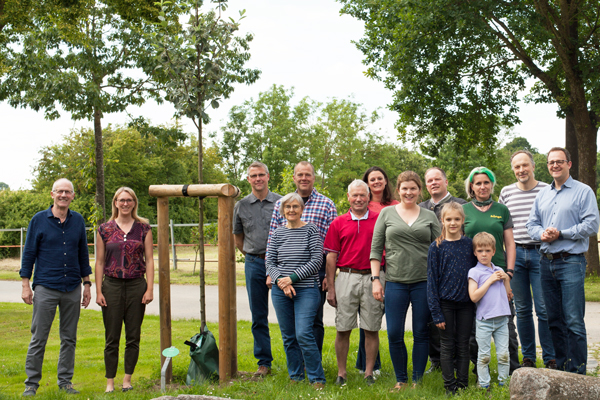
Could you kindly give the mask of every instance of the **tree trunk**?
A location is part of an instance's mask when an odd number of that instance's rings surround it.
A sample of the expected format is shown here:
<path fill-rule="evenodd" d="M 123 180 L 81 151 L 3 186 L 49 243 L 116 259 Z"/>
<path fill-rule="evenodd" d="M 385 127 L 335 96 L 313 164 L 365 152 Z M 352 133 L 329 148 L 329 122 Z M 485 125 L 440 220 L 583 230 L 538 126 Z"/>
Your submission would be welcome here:
<path fill-rule="evenodd" d="M 565 137 L 566 141 L 565 147 L 570 153 L 572 162 L 572 166 L 570 172 L 571 175 L 574 179 L 579 180 L 579 154 L 577 142 L 577 137 L 572 115 L 567 114 L 565 121 Z"/>
<path fill-rule="evenodd" d="M 596 175 L 597 153 L 597 129 L 591 120 L 589 111 L 587 109 L 587 104 L 584 104 L 579 107 L 575 107 L 574 120 L 574 124 L 577 134 L 577 139 L 579 159 L 579 180 L 584 183 L 590 186 L 595 194 L 596 192 Z M 597 234 L 589 238 L 590 243 L 588 252 L 586 253 L 587 265 L 587 273 L 600 274 L 600 265 Z"/>
<path fill-rule="evenodd" d="M 102 113 L 98 108 L 94 108 L 94 122 L 95 144 L 96 175 L 96 191 L 95 200 L 102 213 L 102 219 L 97 223 L 100 224 L 106 220 L 105 199 L 104 174 L 103 151 L 103 138 L 101 122 Z"/>
<path fill-rule="evenodd" d="M 206 326 L 206 313 L 205 290 L 205 259 L 203 219 L 203 213 L 204 209 L 203 198 L 199 197 L 199 224 L 198 228 L 199 236 L 199 267 L 200 289 L 200 308 L 201 330 L 203 332 Z M 203 124 L 202 117 L 200 117 L 198 127 L 198 183 L 203 184 L 203 154 L 202 131 Z"/>

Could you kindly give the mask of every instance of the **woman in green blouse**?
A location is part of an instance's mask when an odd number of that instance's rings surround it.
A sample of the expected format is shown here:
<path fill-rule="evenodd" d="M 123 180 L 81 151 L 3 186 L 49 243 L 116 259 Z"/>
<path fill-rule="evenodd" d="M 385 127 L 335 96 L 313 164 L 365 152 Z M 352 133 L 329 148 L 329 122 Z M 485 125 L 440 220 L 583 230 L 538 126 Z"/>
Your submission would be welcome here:
<path fill-rule="evenodd" d="M 413 365 L 413 387 L 422 376 L 427 364 L 429 336 L 428 322 L 430 313 L 427 301 L 427 258 L 429 246 L 440 234 L 441 230 L 435 213 L 418 206 L 422 188 L 421 178 L 414 171 L 405 171 L 398 176 L 396 192 L 401 203 L 382 209 L 375 226 L 370 257 L 373 283 L 373 294 L 376 300 L 383 301 L 385 296 L 385 308 L 390 354 L 394 367 L 397 382 L 394 389 L 401 390 L 408 386 L 407 361 L 407 352 L 404 340 L 405 321 L 408 308 L 412 303 L 412 322 L 414 342 L 412 355 Z M 380 264 L 384 247 L 386 254 L 386 267 L 385 284 L 379 281 Z"/>

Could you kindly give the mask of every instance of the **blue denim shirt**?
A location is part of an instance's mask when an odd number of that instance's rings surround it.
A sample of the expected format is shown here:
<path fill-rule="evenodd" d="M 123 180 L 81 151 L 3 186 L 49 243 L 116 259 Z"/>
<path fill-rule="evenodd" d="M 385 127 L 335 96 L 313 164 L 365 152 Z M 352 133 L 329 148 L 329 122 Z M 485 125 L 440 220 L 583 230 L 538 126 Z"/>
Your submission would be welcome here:
<path fill-rule="evenodd" d="M 67 292 L 74 290 L 80 285 L 83 277 L 91 275 L 92 271 L 89 262 L 89 257 L 84 219 L 79 213 L 69 210 L 63 223 L 52 214 L 52 206 L 45 210 L 37 213 L 29 223 L 20 271 L 20 277 L 31 279 L 35 263 L 35 273 L 33 283 L 33 288 L 40 285 L 46 288 Z"/>
<path fill-rule="evenodd" d="M 540 251 L 544 253 L 552 253 L 567 252 L 573 254 L 578 254 L 586 252 L 589 246 L 589 237 L 597 233 L 599 228 L 599 215 L 596 197 L 589 186 L 575 180 L 570 175 L 560 190 L 556 190 L 554 182 L 549 186 L 544 187 L 538 194 L 535 200 L 526 225 L 529 236 L 535 240 L 540 240 L 545 228 L 554 227 L 561 232 L 563 239 L 558 239 L 551 243 L 542 242 Z"/>

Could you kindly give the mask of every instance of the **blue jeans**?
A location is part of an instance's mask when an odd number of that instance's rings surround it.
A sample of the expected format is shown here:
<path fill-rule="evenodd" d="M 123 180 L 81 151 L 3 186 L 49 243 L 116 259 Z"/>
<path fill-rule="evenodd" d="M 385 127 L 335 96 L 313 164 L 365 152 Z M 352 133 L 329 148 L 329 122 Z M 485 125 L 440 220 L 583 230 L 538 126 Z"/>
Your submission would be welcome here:
<path fill-rule="evenodd" d="M 311 383 L 326 381 L 319 351 L 313 332 L 313 324 L 320 302 L 320 290 L 315 283 L 314 287 L 295 288 L 296 296 L 290 299 L 274 284 L 272 290 L 272 300 L 280 326 L 284 348 L 286 354 L 288 373 L 292 380 L 299 381 L 304 380 L 304 367 Z"/>
<path fill-rule="evenodd" d="M 574 372 L 585 375 L 587 362 L 587 334 L 584 319 L 585 311 L 584 281 L 587 261 L 583 255 L 573 255 L 568 257 L 554 260 L 550 260 L 542 255 L 540 263 L 542 285 L 551 336 L 555 351 L 558 368 L 570 372 Z"/>
<path fill-rule="evenodd" d="M 517 246 L 514 276 L 510 283 L 513 291 L 517 320 L 517 327 L 521 345 L 521 350 L 524 358 L 530 358 L 535 364 L 536 356 L 535 327 L 532 313 L 534 304 L 538 323 L 538 335 L 542 350 L 542 356 L 545 364 L 554 359 L 555 355 L 549 328 L 548 321 L 541 283 L 539 262 L 540 258 L 538 249 L 527 249 Z"/>
<path fill-rule="evenodd" d="M 502 316 L 485 320 L 476 320 L 476 337 L 478 349 L 477 372 L 480 386 L 485 388 L 490 386 L 489 364 L 491 359 L 491 339 L 493 338 L 495 343 L 498 366 L 498 378 L 501 385 L 505 383 L 509 375 L 510 363 L 508 344 L 509 344 L 508 323 L 508 316 Z"/>
<path fill-rule="evenodd" d="M 408 382 L 407 365 L 407 352 L 404 340 L 406 313 L 410 304 L 412 304 L 412 322 L 414 343 L 412 355 L 413 367 L 412 380 L 416 382 L 421 379 L 427 363 L 429 343 L 429 329 L 428 324 L 430 313 L 427 300 L 427 281 L 410 284 L 405 284 L 387 281 L 385 288 L 385 309 L 390 355 L 393 364 L 397 382 Z"/>
<path fill-rule="evenodd" d="M 245 271 L 246 285 L 252 318 L 252 324 L 251 328 L 254 341 L 254 356 L 258 361 L 258 365 L 270 368 L 273 359 L 271 350 L 271 346 L 268 319 L 269 306 L 268 301 L 269 289 L 266 283 L 266 269 L 264 259 L 247 254 L 245 258 Z"/>

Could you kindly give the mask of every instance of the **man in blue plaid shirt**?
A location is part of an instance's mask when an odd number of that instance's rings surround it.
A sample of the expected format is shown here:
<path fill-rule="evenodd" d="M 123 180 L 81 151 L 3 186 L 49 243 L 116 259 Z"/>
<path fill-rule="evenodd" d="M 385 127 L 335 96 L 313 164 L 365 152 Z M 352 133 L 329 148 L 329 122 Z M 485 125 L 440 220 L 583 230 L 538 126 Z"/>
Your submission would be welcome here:
<path fill-rule="evenodd" d="M 322 241 L 324 242 L 328 230 L 331 223 L 337 216 L 337 212 L 333 201 L 325 196 L 319 193 L 314 189 L 315 175 L 315 171 L 313 165 L 306 161 L 301 161 L 295 166 L 293 179 L 297 188 L 296 192 L 301 196 L 305 204 L 301 220 L 308 223 L 312 223 L 318 227 Z M 326 299 L 325 260 L 324 257 L 319 273 L 320 282 L 322 286 L 321 301 L 314 324 L 314 335 L 320 352 L 322 353 L 323 342 L 324 338 L 323 307 Z M 271 221 L 269 235 L 268 243 L 270 243 L 273 232 L 280 226 L 286 225 L 287 221 L 279 212 L 281 204 L 278 200 L 275 205 Z M 270 284 L 270 277 L 267 277 L 267 284 Z"/>

